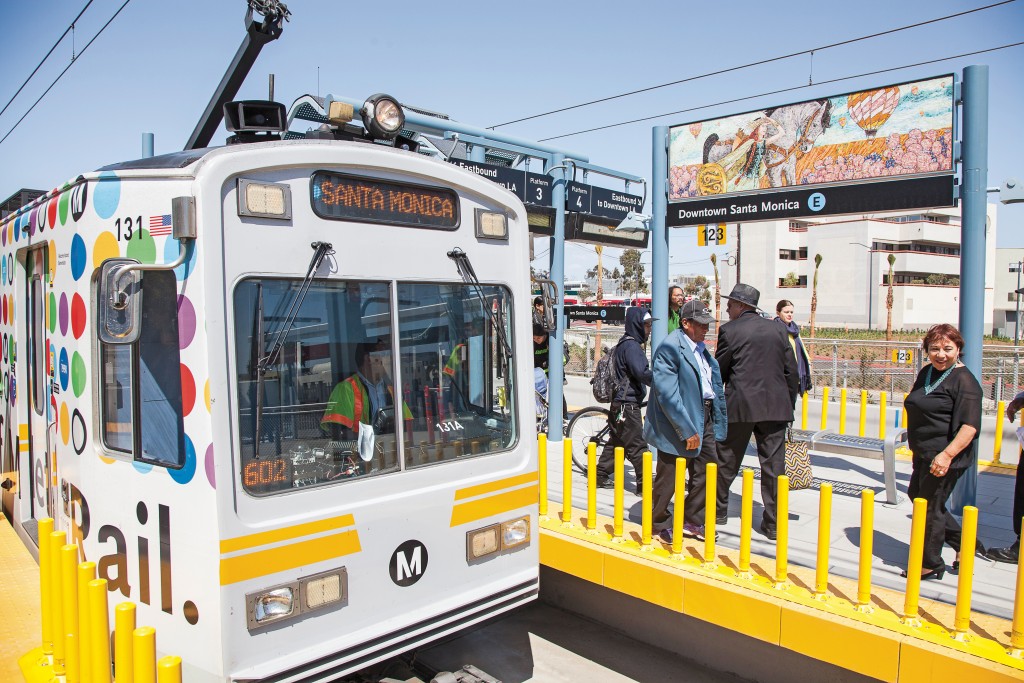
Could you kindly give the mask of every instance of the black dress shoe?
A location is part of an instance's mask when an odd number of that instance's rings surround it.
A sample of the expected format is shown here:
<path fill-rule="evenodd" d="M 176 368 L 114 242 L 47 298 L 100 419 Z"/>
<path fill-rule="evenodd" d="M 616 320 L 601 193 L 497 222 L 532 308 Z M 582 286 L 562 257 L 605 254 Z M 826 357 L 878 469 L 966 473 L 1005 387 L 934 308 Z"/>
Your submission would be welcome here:
<path fill-rule="evenodd" d="M 945 566 L 931 571 L 930 572 L 921 574 L 921 581 L 932 580 L 941 580 L 943 577 L 946 570 Z M 906 578 L 908 575 L 905 570 L 901 573 L 901 577 Z"/>
<path fill-rule="evenodd" d="M 986 558 L 999 562 L 1014 564 L 1018 564 L 1019 550 L 1019 542 L 1007 547 L 989 549 L 985 555 Z"/>
<path fill-rule="evenodd" d="M 777 540 L 777 529 L 774 527 L 769 527 L 764 524 L 760 524 L 760 529 L 761 533 L 765 535 L 768 539 L 773 541 Z"/>

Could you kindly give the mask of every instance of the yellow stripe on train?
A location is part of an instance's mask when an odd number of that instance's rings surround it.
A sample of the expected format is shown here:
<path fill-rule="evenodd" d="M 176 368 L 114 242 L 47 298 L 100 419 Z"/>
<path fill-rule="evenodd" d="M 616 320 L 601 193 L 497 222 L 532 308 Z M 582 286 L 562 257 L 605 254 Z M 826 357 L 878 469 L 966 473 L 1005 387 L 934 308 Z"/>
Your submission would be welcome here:
<path fill-rule="evenodd" d="M 476 497 L 484 494 L 509 488 L 523 484 L 538 481 L 538 471 L 528 473 L 494 481 L 462 489 L 457 490 L 455 494 L 455 500 L 459 500 Z"/>
<path fill-rule="evenodd" d="M 453 527 L 535 504 L 537 503 L 539 488 L 537 483 L 529 486 L 480 499 L 459 504 L 453 507 L 450 526 Z"/>
<path fill-rule="evenodd" d="M 336 517 L 329 518 L 233 538 L 222 540 L 220 544 L 220 550 L 222 554 L 260 546 L 342 528 L 354 525 L 354 517 L 350 513 Z"/>
<path fill-rule="evenodd" d="M 361 551 L 358 532 L 353 529 L 338 533 L 227 558 L 222 558 L 220 562 L 220 585 L 228 585 L 336 558 Z"/>

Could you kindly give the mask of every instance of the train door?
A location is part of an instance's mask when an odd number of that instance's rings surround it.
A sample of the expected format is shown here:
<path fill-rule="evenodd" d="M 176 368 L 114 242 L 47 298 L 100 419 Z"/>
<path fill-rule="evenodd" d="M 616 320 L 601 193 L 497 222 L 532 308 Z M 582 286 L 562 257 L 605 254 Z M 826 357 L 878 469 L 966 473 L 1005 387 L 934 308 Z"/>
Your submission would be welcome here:
<path fill-rule="evenodd" d="M 53 359 L 49 357 L 49 343 L 45 300 L 48 275 L 48 248 L 46 244 L 30 249 L 26 258 L 26 315 L 21 318 L 25 326 L 27 383 L 23 400 L 27 402 L 28 429 L 29 489 L 31 493 L 31 518 L 36 520 L 54 516 L 53 474 L 55 470 L 52 460 L 50 436 L 49 432 L 50 416 L 49 398 Z"/>

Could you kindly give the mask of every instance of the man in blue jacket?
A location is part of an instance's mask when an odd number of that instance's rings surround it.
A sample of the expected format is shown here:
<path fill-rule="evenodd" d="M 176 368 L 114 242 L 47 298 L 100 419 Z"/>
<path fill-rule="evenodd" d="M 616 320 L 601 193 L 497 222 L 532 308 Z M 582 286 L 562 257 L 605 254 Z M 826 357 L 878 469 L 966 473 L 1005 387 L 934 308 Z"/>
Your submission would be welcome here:
<path fill-rule="evenodd" d="M 676 457 L 687 457 L 688 484 L 684 505 L 684 535 L 704 540 L 705 476 L 707 463 L 717 462 L 716 441 L 726 438 L 728 425 L 725 395 L 718 363 L 705 346 L 704 341 L 714 316 L 704 303 L 696 299 L 685 303 L 680 309 L 680 328 L 668 335 L 653 357 L 653 384 L 644 431 L 645 441 L 658 450 L 658 464 L 653 486 L 652 521 L 657 526 L 662 526 L 670 520 L 669 505 L 675 492 Z M 658 534 L 665 543 L 672 543 L 672 530 L 667 526 Z"/>
<path fill-rule="evenodd" d="M 613 351 L 613 371 L 619 382 L 609 409 L 610 435 L 597 464 L 597 486 L 604 488 L 614 487 L 614 448 L 624 447 L 625 458 L 634 466 L 637 496 L 642 493 L 642 454 L 647 448 L 643 433 L 643 421 L 640 405 L 646 397 L 646 386 L 651 386 L 652 374 L 644 348 L 649 337 L 654 319 L 648 310 L 642 307 L 632 307 L 626 311 L 625 332 Z"/>

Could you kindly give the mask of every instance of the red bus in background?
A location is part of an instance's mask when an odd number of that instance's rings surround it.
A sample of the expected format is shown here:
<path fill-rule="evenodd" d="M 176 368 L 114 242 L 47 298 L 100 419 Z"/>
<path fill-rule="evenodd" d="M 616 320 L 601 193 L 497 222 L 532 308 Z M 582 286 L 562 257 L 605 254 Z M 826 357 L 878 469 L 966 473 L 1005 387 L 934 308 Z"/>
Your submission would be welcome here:
<path fill-rule="evenodd" d="M 577 305 L 581 303 L 577 297 L 570 296 L 565 296 L 563 299 L 563 305 Z"/>

